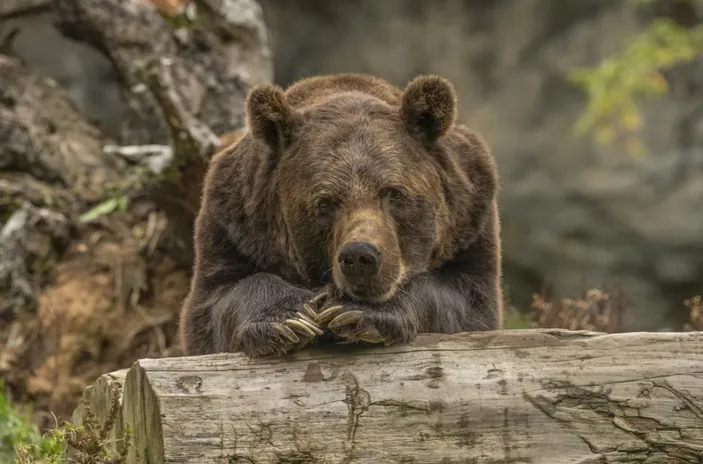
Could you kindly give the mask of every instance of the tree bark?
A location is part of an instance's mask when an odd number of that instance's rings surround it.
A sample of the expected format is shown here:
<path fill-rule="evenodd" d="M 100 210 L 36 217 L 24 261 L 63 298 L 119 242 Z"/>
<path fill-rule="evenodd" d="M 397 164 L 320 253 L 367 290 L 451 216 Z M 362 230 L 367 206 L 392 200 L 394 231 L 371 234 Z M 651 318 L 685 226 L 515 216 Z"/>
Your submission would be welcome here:
<path fill-rule="evenodd" d="M 122 392 L 120 421 L 112 437 L 121 437 L 121 427 L 130 427 L 133 433 L 128 462 L 208 462 L 265 464 L 274 463 L 543 463 L 700 463 L 703 458 L 703 332 L 603 334 L 589 332 L 540 329 L 449 335 L 423 335 L 410 345 L 380 348 L 342 347 L 315 347 L 284 359 L 248 359 L 239 354 L 140 360 L 128 370 L 106 375 L 84 393 L 86 404 L 100 416 L 114 392 Z M 74 420 L 79 422 L 85 411 L 84 406 L 75 411 Z"/>
<path fill-rule="evenodd" d="M 66 35 L 85 42 L 102 52 L 110 59 L 122 81 L 128 108 L 117 143 L 135 145 L 159 143 L 173 145 L 174 152 L 167 169 L 158 173 L 156 184 L 150 182 L 145 192 L 169 217 L 167 232 L 169 252 L 181 265 L 189 266 L 193 259 L 192 240 L 194 218 L 198 210 L 204 175 L 209 158 L 218 148 L 218 139 L 214 134 L 222 135 L 245 126 L 244 101 L 250 86 L 271 82 L 273 75 L 269 45 L 261 8 L 255 0 L 200 0 L 195 3 L 197 13 L 192 19 L 184 15 L 163 18 L 152 4 L 138 0 L 107 2 L 100 0 L 54 0 L 60 30 Z"/>
<path fill-rule="evenodd" d="M 71 237 L 72 221 L 85 204 L 100 200 L 106 185 L 117 183 L 126 166 L 122 159 L 105 155 L 102 150 L 100 133 L 96 128 L 85 121 L 70 102 L 65 92 L 52 80 L 35 74 L 17 59 L 0 54 L 0 178 L 0 219 L 4 224 L 0 232 L 0 318 L 10 310 L 31 310 L 35 304 L 38 291 Z"/>

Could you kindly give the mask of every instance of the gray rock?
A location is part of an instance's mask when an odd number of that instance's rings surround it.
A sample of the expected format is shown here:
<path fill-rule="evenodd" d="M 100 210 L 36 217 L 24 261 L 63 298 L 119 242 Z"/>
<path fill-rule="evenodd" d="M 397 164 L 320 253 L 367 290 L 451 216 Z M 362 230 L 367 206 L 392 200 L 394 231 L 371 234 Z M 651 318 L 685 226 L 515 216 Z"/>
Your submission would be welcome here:
<path fill-rule="evenodd" d="M 460 93 L 461 117 L 487 137 L 498 159 L 502 177 L 501 201 L 503 228 L 505 275 L 513 301 L 524 308 L 546 280 L 557 295 L 574 297 L 591 287 L 614 287 L 622 285 L 630 305 L 628 321 L 633 329 L 651 329 L 667 324 L 677 326 L 686 312 L 681 300 L 703 291 L 703 114 L 701 63 L 690 65 L 671 73 L 672 96 L 646 104 L 646 141 L 650 154 L 635 159 L 613 147 L 604 150 L 587 138 L 574 138 L 570 128 L 585 104 L 585 96 L 567 81 L 567 73 L 574 67 L 596 65 L 604 57 L 622 48 L 625 39 L 645 27 L 652 13 L 624 1 L 542 0 L 448 0 L 424 3 L 398 0 L 333 2 L 261 0 L 272 33 L 277 80 L 284 84 L 309 74 L 344 71 L 368 71 L 402 85 L 419 72 L 440 73 L 452 79 Z"/>

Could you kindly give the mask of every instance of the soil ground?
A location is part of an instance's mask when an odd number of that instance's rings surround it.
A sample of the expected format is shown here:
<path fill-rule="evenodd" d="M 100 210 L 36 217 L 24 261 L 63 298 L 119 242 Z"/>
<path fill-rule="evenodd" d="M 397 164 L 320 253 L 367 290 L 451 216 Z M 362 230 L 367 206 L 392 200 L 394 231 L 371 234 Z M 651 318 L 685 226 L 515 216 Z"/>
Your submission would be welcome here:
<path fill-rule="evenodd" d="M 178 314 L 189 285 L 188 270 L 179 269 L 173 260 L 154 247 L 144 246 L 146 234 L 157 234 L 159 218 L 154 212 L 143 221 L 133 221 L 124 214 L 117 214 L 105 220 L 101 227 L 90 227 L 80 232 L 51 273 L 50 282 L 39 295 L 37 312 L 22 315 L 0 329 L 0 373 L 18 401 L 33 403 L 37 422 L 44 429 L 55 425 L 54 415 L 60 422 L 69 418 L 79 399 L 83 389 L 102 374 L 129 366 L 139 358 L 150 357 L 179 356 L 180 352 L 177 334 Z"/>

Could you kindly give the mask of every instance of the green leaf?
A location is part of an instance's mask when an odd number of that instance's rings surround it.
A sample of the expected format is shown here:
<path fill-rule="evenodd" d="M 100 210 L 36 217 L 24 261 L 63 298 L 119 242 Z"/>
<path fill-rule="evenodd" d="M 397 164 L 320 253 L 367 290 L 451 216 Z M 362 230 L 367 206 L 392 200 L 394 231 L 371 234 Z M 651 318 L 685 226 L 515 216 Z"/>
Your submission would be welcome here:
<path fill-rule="evenodd" d="M 574 123 L 573 130 L 577 136 L 592 133 L 599 143 L 610 143 L 614 140 L 625 140 L 625 149 L 627 153 L 634 154 L 643 153 L 644 147 L 637 135 L 644 128 L 644 121 L 638 107 L 638 101 L 657 96 L 668 94 L 669 86 L 661 72 L 676 65 L 688 62 L 700 56 L 703 52 L 703 25 L 688 29 L 667 18 L 658 18 L 652 21 L 647 30 L 630 38 L 620 53 L 603 59 L 599 66 L 592 68 L 580 68 L 572 70 L 568 75 L 569 81 L 584 91 L 588 98 L 585 108 Z M 612 132 L 615 128 L 621 128 L 625 133 L 625 137 L 615 136 Z M 630 0 L 639 3 L 644 3 L 650 0 Z M 703 0 L 696 1 L 703 5 Z"/>
<path fill-rule="evenodd" d="M 86 223 L 91 222 L 102 216 L 109 214 L 116 210 L 125 211 L 128 205 L 128 198 L 123 196 L 124 197 L 110 198 L 98 204 L 79 217 L 79 223 Z"/>

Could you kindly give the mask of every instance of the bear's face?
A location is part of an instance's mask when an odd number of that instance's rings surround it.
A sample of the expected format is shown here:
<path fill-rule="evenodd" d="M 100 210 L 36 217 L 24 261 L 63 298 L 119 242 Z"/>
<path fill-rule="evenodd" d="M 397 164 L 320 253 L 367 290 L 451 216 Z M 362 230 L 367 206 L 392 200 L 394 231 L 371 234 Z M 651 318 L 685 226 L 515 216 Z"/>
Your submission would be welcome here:
<path fill-rule="evenodd" d="M 428 269 L 442 246 L 448 225 L 448 217 L 441 166 L 432 148 L 434 141 L 450 127 L 455 113 L 453 90 L 446 81 L 434 77 L 409 84 L 400 109 L 360 93 L 343 93 L 318 105 L 299 111 L 286 104 L 284 94 L 270 85 L 259 95 L 255 89 L 249 99 L 250 124 L 254 135 L 263 138 L 272 150 L 273 168 L 270 182 L 278 198 L 289 251 L 303 273 L 313 279 L 325 282 L 332 281 L 338 289 L 352 298 L 364 301 L 382 302 L 394 296 L 400 284 L 407 278 Z"/>

